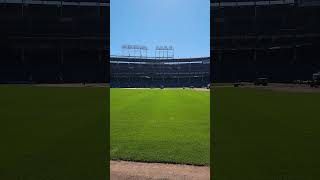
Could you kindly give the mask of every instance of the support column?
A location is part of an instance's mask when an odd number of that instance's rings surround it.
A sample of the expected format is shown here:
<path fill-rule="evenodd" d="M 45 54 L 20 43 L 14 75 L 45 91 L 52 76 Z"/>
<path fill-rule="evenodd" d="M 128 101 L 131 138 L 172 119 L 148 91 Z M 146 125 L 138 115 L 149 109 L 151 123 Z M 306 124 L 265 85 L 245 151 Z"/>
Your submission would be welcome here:
<path fill-rule="evenodd" d="M 60 62 L 62 66 L 64 63 L 64 51 L 63 47 L 60 47 L 60 52 L 59 50 L 60 54 Z"/>
<path fill-rule="evenodd" d="M 24 64 L 25 64 L 25 52 L 24 54 L 25 50 L 23 46 L 21 49 L 21 63 Z"/>
<path fill-rule="evenodd" d="M 99 64 L 103 64 L 103 61 L 102 56 L 103 50 L 99 50 L 98 57 L 98 62 Z M 101 53 L 101 51 L 102 51 L 102 52 Z"/>
<path fill-rule="evenodd" d="M 21 55 L 20 53 L 21 57 L 21 64 L 23 68 L 23 72 L 24 70 L 23 75 L 24 73 L 24 78 L 27 78 L 28 74 L 27 68 L 25 64 L 25 58 L 24 47 L 22 47 L 21 50 Z"/>

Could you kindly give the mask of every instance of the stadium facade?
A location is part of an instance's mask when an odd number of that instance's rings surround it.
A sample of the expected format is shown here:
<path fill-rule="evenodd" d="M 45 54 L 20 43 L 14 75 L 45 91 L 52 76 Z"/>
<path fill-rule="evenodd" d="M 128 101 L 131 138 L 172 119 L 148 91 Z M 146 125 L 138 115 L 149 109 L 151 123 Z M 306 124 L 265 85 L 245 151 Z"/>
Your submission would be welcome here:
<path fill-rule="evenodd" d="M 111 77 L 110 86 L 113 87 L 207 87 L 210 82 L 210 57 L 193 58 L 173 59 L 175 58 L 165 59 L 147 58 L 117 57 L 113 56 L 110 60 L 110 65 Z"/>
<path fill-rule="evenodd" d="M 92 82 L 109 82 L 108 62 L 109 52 L 108 46 L 109 40 L 109 1 L 75 0 L 0 0 L 0 73 L 0 83 L 45 83 Z"/>
<path fill-rule="evenodd" d="M 291 82 L 294 80 L 306 80 L 311 79 L 313 73 L 320 71 L 320 58 L 319 54 L 320 46 L 320 0 L 258 0 L 254 1 L 250 0 L 213 0 L 211 3 L 211 56 L 213 60 L 212 67 L 212 74 L 211 79 L 216 82 L 251 81 L 258 77 L 266 77 L 275 82 Z"/>

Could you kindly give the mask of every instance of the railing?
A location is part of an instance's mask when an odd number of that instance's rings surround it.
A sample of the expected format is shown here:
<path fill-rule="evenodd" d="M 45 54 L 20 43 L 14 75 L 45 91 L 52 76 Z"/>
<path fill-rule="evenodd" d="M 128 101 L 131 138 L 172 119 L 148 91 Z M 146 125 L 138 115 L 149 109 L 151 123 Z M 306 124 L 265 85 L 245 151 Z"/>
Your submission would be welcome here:
<path fill-rule="evenodd" d="M 277 5 L 285 5 L 294 4 L 295 2 L 295 0 L 272 0 L 268 1 L 242 1 L 224 2 L 219 2 L 211 3 L 211 7 L 225 7 L 242 6 L 260 6 Z"/>
<path fill-rule="evenodd" d="M 110 6 L 110 3 L 92 2 L 75 2 L 57 1 L 50 1 L 32 0 L 0 0 L 0 5 L 1 3 L 14 4 L 26 4 L 43 5 L 49 5 L 66 6 L 101 6 L 106 6 L 104 7 Z"/>
<path fill-rule="evenodd" d="M 130 56 L 113 55 L 110 55 L 111 58 L 128 59 L 130 59 L 130 63 L 131 62 L 135 60 L 156 60 L 153 62 L 163 61 L 161 62 L 165 61 L 169 61 L 172 62 L 176 61 L 187 60 L 191 61 L 194 60 L 206 60 L 211 58 L 209 57 L 194 57 L 178 58 L 167 58 L 169 59 L 163 58 L 159 59 L 159 58 L 152 57 Z"/>

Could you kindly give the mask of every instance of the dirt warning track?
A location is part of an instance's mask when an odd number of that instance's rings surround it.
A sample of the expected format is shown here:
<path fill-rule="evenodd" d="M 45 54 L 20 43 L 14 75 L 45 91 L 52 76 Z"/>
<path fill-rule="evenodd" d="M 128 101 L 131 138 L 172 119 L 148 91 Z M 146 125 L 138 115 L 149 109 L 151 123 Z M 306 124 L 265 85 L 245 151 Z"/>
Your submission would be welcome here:
<path fill-rule="evenodd" d="M 156 163 L 143 163 L 139 162 L 117 161 L 110 161 L 110 179 L 113 180 L 210 180 L 210 168 L 207 166 L 203 166 L 181 165 L 174 164 Z"/>
<path fill-rule="evenodd" d="M 257 86 L 251 85 L 245 86 L 243 87 L 248 87 L 265 90 L 279 91 L 286 92 L 295 92 L 312 93 L 318 93 L 320 92 L 320 88 L 313 88 L 305 84 L 291 84 L 273 83 L 269 83 L 268 86 Z"/>

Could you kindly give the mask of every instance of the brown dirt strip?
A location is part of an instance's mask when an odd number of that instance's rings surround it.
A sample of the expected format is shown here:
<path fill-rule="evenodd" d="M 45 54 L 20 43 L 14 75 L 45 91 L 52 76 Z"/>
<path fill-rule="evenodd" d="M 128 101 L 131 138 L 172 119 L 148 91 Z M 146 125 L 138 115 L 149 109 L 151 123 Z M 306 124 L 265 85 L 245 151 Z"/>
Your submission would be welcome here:
<path fill-rule="evenodd" d="M 240 83 L 243 84 L 238 88 L 254 88 L 260 90 L 267 90 L 285 92 L 293 92 L 312 93 L 320 93 L 320 87 L 318 88 L 313 88 L 308 85 L 304 84 L 294 84 L 276 83 L 269 83 L 268 86 L 255 86 L 253 83 L 245 82 Z M 226 82 L 223 86 L 212 84 L 215 85 L 211 88 L 213 89 L 218 88 L 230 87 L 234 87 L 232 83 L 226 84 Z"/>
<path fill-rule="evenodd" d="M 210 89 L 204 88 L 195 88 L 190 90 L 201 91 L 210 91 Z"/>
<path fill-rule="evenodd" d="M 210 180 L 210 168 L 206 166 L 179 165 L 175 164 L 153 163 L 132 162 L 124 161 L 110 161 L 110 179 L 113 180 Z"/>
<path fill-rule="evenodd" d="M 204 88 L 165 88 L 162 90 L 170 90 L 183 89 L 187 90 L 202 91 L 210 91 L 210 89 Z M 159 88 L 120 88 L 123 89 L 133 89 L 131 90 L 140 89 L 161 89 Z"/>
<path fill-rule="evenodd" d="M 299 84 L 287 84 L 275 83 L 271 83 L 267 85 L 269 86 L 258 86 L 250 85 L 244 86 L 242 87 L 247 87 L 259 89 L 266 90 L 278 91 L 287 92 L 295 92 L 312 93 L 320 93 L 320 88 L 313 88 L 307 85 Z"/>
<path fill-rule="evenodd" d="M 80 83 L 67 83 L 65 84 L 32 84 L 32 86 L 36 86 L 49 87 L 102 87 L 106 88 L 109 87 L 109 84 L 105 83 L 88 83 L 84 84 Z"/>

